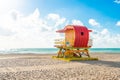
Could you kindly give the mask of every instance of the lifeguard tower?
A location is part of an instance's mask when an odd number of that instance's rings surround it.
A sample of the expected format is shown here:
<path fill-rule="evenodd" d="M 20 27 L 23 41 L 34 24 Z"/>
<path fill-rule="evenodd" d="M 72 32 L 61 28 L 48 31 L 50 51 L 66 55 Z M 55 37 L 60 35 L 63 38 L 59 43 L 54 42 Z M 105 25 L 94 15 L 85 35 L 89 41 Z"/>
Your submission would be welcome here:
<path fill-rule="evenodd" d="M 89 50 L 90 47 L 91 49 L 92 45 L 92 39 L 90 39 L 89 34 L 91 31 L 92 33 L 92 30 L 88 30 L 87 27 L 78 25 L 68 25 L 63 29 L 55 31 L 59 33 L 64 33 L 65 35 L 65 39 L 56 39 L 55 42 L 55 48 L 56 46 L 59 50 L 57 54 L 57 56 L 53 56 L 53 58 L 64 60 L 68 61 L 77 60 L 97 60 L 99 59 L 90 57 Z"/>

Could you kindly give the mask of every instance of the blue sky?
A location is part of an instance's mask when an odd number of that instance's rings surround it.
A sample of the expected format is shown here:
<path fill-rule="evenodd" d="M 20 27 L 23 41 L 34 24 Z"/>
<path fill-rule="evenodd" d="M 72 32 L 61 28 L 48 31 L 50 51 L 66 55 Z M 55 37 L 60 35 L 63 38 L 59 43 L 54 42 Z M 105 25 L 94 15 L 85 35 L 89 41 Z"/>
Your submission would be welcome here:
<path fill-rule="evenodd" d="M 120 28 L 119 27 L 115 27 L 116 22 L 119 21 L 120 17 L 119 15 L 120 13 L 120 4 L 114 2 L 116 1 L 112 0 L 90 0 L 92 1 L 84 0 L 35 0 L 33 1 L 31 0 L 31 2 L 28 2 L 26 7 L 24 11 L 26 12 L 26 10 L 28 14 L 33 11 L 37 8 L 39 9 L 41 13 L 41 17 L 43 17 L 47 15 L 49 13 L 55 13 L 60 15 L 61 16 L 65 17 L 70 20 L 75 19 L 82 20 L 80 21 L 84 22 L 87 27 L 91 27 L 90 26 L 88 23 L 88 19 L 93 18 L 100 23 L 102 23 L 102 26 L 104 26 L 111 30 L 116 29 L 115 31 L 119 32 Z"/>
<path fill-rule="evenodd" d="M 93 47 L 104 47 L 106 48 L 111 47 L 115 47 L 120 48 L 120 0 L 10 0 L 12 1 L 6 0 L 0 0 L 0 22 L 1 20 L 0 27 L 0 48 L 27 48 L 32 47 L 36 48 L 43 47 L 53 47 L 55 38 L 64 37 L 54 32 L 58 29 L 64 28 L 65 25 L 72 24 L 83 25 L 94 31 L 91 33 L 91 37 L 93 40 Z"/>

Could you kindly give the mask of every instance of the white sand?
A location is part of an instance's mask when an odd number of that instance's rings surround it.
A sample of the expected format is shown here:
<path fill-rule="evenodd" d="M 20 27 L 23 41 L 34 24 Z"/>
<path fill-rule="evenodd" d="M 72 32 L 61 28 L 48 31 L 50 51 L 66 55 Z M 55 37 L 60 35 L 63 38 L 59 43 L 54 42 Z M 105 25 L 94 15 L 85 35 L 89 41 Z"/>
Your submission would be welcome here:
<path fill-rule="evenodd" d="M 100 53 L 98 54 L 94 53 L 90 55 L 93 57 L 98 57 L 99 59 L 99 61 L 81 61 L 67 62 L 63 61 L 55 60 L 50 57 L 53 55 L 49 55 L 31 54 L 27 54 L 17 55 L 19 54 L 0 55 L 0 80 L 120 80 L 120 54 L 104 54 Z"/>

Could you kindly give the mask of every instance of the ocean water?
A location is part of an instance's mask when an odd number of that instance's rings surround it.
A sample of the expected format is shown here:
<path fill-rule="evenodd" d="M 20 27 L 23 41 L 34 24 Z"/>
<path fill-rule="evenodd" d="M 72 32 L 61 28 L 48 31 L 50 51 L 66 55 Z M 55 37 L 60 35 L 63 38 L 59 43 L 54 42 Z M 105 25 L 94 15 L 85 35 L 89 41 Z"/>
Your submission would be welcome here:
<path fill-rule="evenodd" d="M 45 53 L 50 54 L 57 53 L 58 49 L 56 48 L 16 48 L 12 49 L 0 49 L 0 54 L 11 54 L 9 53 L 13 54 L 18 53 L 20 54 L 27 53 L 42 54 L 47 54 Z M 120 53 L 120 48 L 92 48 L 91 47 L 90 52 L 99 52 L 112 53 Z"/>

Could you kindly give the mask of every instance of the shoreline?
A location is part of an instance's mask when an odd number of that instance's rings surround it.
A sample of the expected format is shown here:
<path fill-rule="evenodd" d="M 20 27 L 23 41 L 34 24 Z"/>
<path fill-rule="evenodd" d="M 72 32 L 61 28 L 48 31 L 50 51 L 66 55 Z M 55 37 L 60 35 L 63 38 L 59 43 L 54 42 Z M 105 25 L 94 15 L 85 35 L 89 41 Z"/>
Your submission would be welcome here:
<path fill-rule="evenodd" d="M 32 54 L 41 55 L 52 55 L 57 54 L 57 52 L 55 53 L 0 53 L 0 55 L 34 55 Z M 115 53 L 113 52 L 91 52 L 88 54 L 120 54 L 120 52 Z"/>

